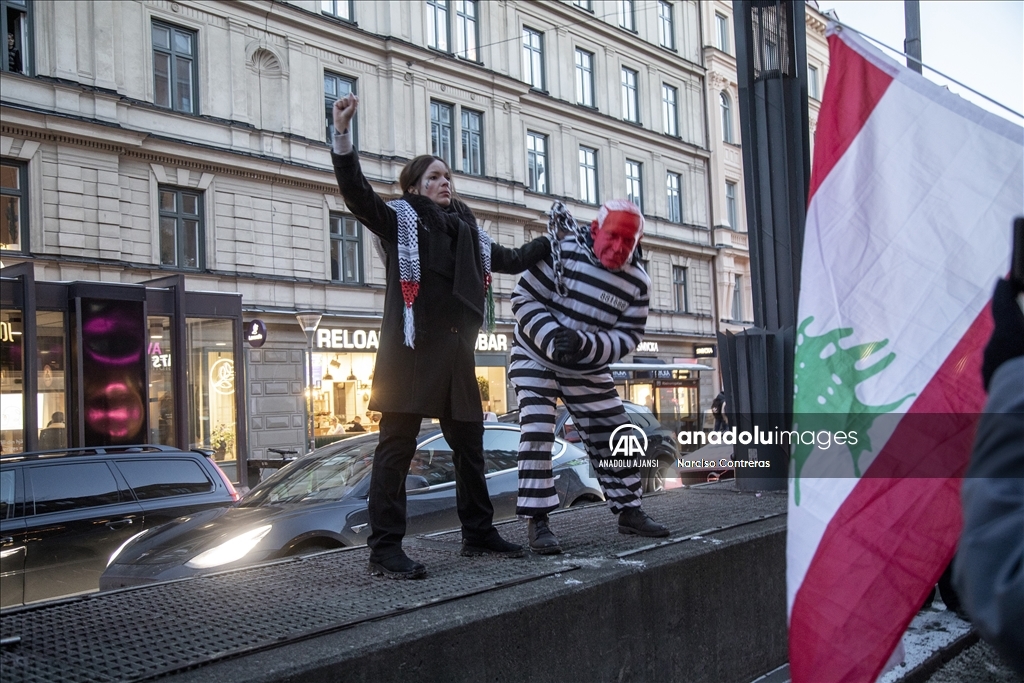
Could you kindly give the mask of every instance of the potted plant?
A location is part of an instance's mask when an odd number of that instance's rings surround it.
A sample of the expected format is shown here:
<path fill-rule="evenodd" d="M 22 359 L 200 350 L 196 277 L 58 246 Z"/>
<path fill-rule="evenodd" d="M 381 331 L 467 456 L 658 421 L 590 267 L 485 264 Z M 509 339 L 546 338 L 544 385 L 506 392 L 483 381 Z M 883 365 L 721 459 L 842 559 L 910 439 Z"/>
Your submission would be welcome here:
<path fill-rule="evenodd" d="M 224 459 L 229 452 L 233 455 L 234 448 L 235 432 L 234 426 L 221 423 L 214 428 L 211 435 L 211 446 L 213 447 L 217 459 Z"/>

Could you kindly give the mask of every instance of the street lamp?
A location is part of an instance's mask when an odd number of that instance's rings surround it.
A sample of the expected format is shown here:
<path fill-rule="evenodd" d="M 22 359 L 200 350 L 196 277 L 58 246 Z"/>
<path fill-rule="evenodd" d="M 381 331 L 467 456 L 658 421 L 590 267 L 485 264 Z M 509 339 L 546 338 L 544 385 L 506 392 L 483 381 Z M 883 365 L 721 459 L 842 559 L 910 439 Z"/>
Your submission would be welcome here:
<path fill-rule="evenodd" d="M 314 336 L 323 314 L 312 312 L 305 312 L 295 315 L 307 339 L 308 344 L 307 357 L 307 368 L 306 401 L 308 429 L 307 428 L 308 446 L 307 452 L 311 452 L 315 446 L 315 421 L 313 405 L 313 370 L 312 357 Z"/>

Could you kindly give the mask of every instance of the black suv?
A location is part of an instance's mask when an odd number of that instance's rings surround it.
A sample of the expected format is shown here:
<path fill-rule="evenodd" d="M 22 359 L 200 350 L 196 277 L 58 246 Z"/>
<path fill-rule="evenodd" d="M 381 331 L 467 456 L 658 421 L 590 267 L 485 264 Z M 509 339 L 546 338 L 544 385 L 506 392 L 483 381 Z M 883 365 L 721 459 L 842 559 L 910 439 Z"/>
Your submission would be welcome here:
<path fill-rule="evenodd" d="M 6 455 L 0 458 L 0 608 L 98 590 L 99 578 L 114 553 L 131 538 L 172 519 L 212 507 L 232 505 L 239 497 L 229 479 L 203 451 L 188 452 L 165 446 L 148 445 L 69 449 Z"/>

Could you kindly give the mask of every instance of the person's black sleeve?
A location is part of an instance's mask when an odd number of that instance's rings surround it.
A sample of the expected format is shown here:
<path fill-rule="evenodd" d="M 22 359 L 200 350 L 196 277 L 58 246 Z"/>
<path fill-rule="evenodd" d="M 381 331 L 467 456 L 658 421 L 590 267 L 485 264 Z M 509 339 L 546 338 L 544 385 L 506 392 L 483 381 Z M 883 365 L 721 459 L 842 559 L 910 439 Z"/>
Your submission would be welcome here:
<path fill-rule="evenodd" d="M 527 270 L 550 255 L 551 246 L 549 239 L 545 236 L 541 236 L 516 249 L 504 247 L 492 241 L 491 246 L 491 268 L 492 272 L 516 274 Z"/>
<path fill-rule="evenodd" d="M 386 242 L 394 243 L 397 239 L 397 216 L 374 191 L 361 171 L 357 152 L 353 150 L 347 154 L 339 155 L 332 152 L 331 156 L 338 185 L 347 208 L 363 226 Z"/>
<path fill-rule="evenodd" d="M 1016 299 L 1018 293 L 1010 281 L 1001 279 L 997 283 L 992 300 L 992 311 L 994 322 L 994 330 L 984 351 L 982 373 L 984 386 L 987 392 L 994 373 L 999 366 L 1010 359 L 1024 355 L 1024 313 L 1018 305 Z"/>

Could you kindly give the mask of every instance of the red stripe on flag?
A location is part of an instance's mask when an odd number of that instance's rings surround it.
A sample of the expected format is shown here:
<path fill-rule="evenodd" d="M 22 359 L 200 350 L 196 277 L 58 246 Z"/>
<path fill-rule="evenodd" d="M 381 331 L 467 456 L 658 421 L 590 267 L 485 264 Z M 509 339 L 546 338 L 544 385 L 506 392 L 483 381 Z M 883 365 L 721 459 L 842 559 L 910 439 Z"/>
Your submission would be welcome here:
<path fill-rule="evenodd" d="M 848 45 L 837 34 L 828 37 L 830 52 L 830 66 L 815 134 L 813 168 L 811 176 L 808 200 L 813 197 L 817 189 L 849 147 L 892 81 L 892 77 L 881 70 Z"/>
<path fill-rule="evenodd" d="M 795 599 L 790 620 L 790 669 L 793 683 L 874 682 L 908 625 L 954 554 L 962 523 L 960 500 L 960 480 L 968 463 L 977 421 L 985 400 L 980 374 L 983 347 L 993 328 L 990 306 L 985 307 L 907 412 L 936 418 L 902 419 L 886 445 L 828 524 Z"/>

